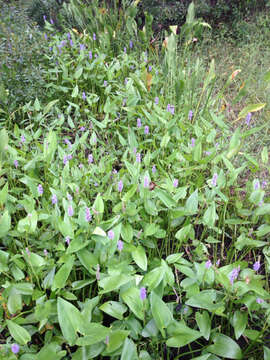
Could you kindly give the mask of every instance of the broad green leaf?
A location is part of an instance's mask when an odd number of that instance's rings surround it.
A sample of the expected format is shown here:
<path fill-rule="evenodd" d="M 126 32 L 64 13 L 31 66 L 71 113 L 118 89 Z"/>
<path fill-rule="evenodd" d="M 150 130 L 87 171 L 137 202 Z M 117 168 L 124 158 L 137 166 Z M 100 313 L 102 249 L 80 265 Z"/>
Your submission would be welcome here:
<path fill-rule="evenodd" d="M 89 323 L 82 326 L 84 336 L 77 339 L 76 344 L 80 346 L 86 346 L 95 344 L 106 339 L 110 332 L 110 329 L 100 324 L 96 323 Z"/>
<path fill-rule="evenodd" d="M 149 272 L 148 271 L 144 277 L 143 282 L 143 284 L 147 287 L 150 292 L 158 286 L 164 277 L 165 275 L 165 270 L 163 267 L 159 266 L 160 267 L 155 268 Z"/>
<path fill-rule="evenodd" d="M 269 348 L 264 346 L 263 348 L 264 350 L 264 360 L 270 360 L 270 349 Z"/>
<path fill-rule="evenodd" d="M 50 102 L 44 107 L 43 114 L 46 115 L 51 109 L 59 100 L 59 99 L 55 100 L 54 100 Z"/>
<path fill-rule="evenodd" d="M 104 203 L 101 195 L 99 194 L 98 194 L 93 205 L 94 210 L 100 214 L 102 214 L 104 211 Z"/>
<path fill-rule="evenodd" d="M 7 235 L 10 229 L 11 225 L 11 218 L 7 209 L 0 218 L 0 238 L 1 238 Z"/>
<path fill-rule="evenodd" d="M 63 264 L 56 274 L 53 281 L 52 290 L 55 291 L 56 289 L 60 289 L 64 288 L 67 280 L 69 276 L 73 266 L 74 261 L 74 257 L 72 256 L 70 256 L 66 262 L 67 263 Z"/>
<path fill-rule="evenodd" d="M 38 268 L 45 265 L 46 263 L 45 259 L 39 255 L 32 252 L 26 255 L 28 256 L 26 257 L 27 261 L 31 264 L 31 266 L 35 268 L 36 267 Z"/>
<path fill-rule="evenodd" d="M 265 146 L 262 151 L 261 156 L 262 161 L 264 164 L 268 164 L 269 157 L 268 154 L 268 150 L 266 146 Z"/>
<path fill-rule="evenodd" d="M 165 206 L 170 209 L 171 208 L 176 206 L 176 203 L 170 195 L 165 191 L 161 189 L 157 188 L 154 189 L 155 193 Z"/>
<path fill-rule="evenodd" d="M 217 216 L 216 211 L 216 209 L 215 202 L 212 202 L 210 206 L 207 209 L 204 214 L 203 219 L 204 222 L 208 227 L 213 228 L 215 224 Z"/>
<path fill-rule="evenodd" d="M 113 317 L 119 320 L 123 320 L 123 314 L 126 312 L 127 308 L 125 305 L 115 301 L 110 301 L 106 302 L 99 307 L 99 309 Z"/>
<path fill-rule="evenodd" d="M 240 130 L 238 127 L 233 134 L 230 141 L 228 152 L 226 155 L 227 159 L 231 159 L 233 156 L 237 154 L 240 149 L 241 143 L 241 135 Z"/>
<path fill-rule="evenodd" d="M 137 190 L 138 186 L 139 185 L 135 184 L 130 188 L 130 190 L 124 194 L 123 199 L 122 197 L 123 202 L 127 202 L 129 200 L 133 197 Z"/>
<path fill-rule="evenodd" d="M 132 277 L 128 275 L 120 273 L 121 274 L 118 273 L 111 275 L 104 278 L 99 281 L 99 286 L 103 288 L 104 290 L 99 293 L 103 293 L 102 294 L 109 292 L 117 290 L 121 286 L 126 283 L 132 280 Z"/>
<path fill-rule="evenodd" d="M 133 230 L 132 226 L 128 223 L 124 224 L 122 224 L 121 232 L 121 236 L 123 240 L 129 243 L 132 241 L 133 237 Z"/>
<path fill-rule="evenodd" d="M 10 320 L 6 320 L 6 321 L 10 334 L 17 343 L 21 345 L 26 345 L 31 339 L 31 337 L 28 331 L 23 327 Z"/>
<path fill-rule="evenodd" d="M 70 344 L 70 345 L 74 345 L 77 338 L 77 333 L 84 323 L 84 320 L 79 310 L 73 305 L 60 297 L 58 297 L 57 302 L 57 309 L 58 319 L 61 330 L 64 337 Z"/>
<path fill-rule="evenodd" d="M 191 297 L 186 301 L 186 305 L 188 305 L 194 307 L 206 309 L 210 311 L 211 312 L 219 308 L 220 304 L 213 303 L 216 301 L 216 297 L 217 295 L 215 290 L 204 290 Z"/>
<path fill-rule="evenodd" d="M 51 130 L 50 131 L 48 135 L 44 141 L 43 152 L 44 159 L 47 163 L 51 163 L 54 157 L 55 152 L 57 148 L 57 137 L 56 133 Z"/>
<path fill-rule="evenodd" d="M 51 342 L 43 346 L 36 356 L 35 359 L 42 360 L 60 360 L 66 355 L 66 351 L 61 351 L 61 347 L 55 342 Z M 25 359 L 28 360 L 28 359 L 29 358 Z"/>
<path fill-rule="evenodd" d="M 98 260 L 95 255 L 84 248 L 76 253 L 76 254 L 80 261 L 83 266 L 90 272 L 91 272 L 92 267 L 98 264 Z"/>
<path fill-rule="evenodd" d="M 126 338 L 129 334 L 129 331 L 121 330 L 115 330 L 110 332 L 108 339 L 108 344 L 105 350 L 104 355 L 107 355 L 113 352 L 118 349 L 122 345 Z"/>
<path fill-rule="evenodd" d="M 147 269 L 147 259 L 146 255 L 145 250 L 142 246 L 138 246 L 133 252 L 132 250 L 132 257 L 135 262 L 142 270 L 146 271 Z"/>
<path fill-rule="evenodd" d="M 270 203 L 266 203 L 262 205 L 258 206 L 254 213 L 257 216 L 265 215 L 270 214 Z"/>
<path fill-rule="evenodd" d="M 13 287 L 12 288 L 9 294 L 7 303 L 8 311 L 12 314 L 14 314 L 21 310 L 23 305 L 22 304 L 22 297 L 20 293 Z"/>
<path fill-rule="evenodd" d="M 207 352 L 208 351 L 222 357 L 230 359 L 242 359 L 242 353 L 241 349 L 237 343 L 229 337 L 225 335 L 221 334 L 216 334 L 213 340 L 215 345 L 211 345 L 207 348 Z"/>
<path fill-rule="evenodd" d="M 8 134 L 6 130 L 7 129 L 2 129 L 0 132 L 0 153 L 7 151 L 6 150 L 6 148 L 8 144 L 9 139 Z"/>
<path fill-rule="evenodd" d="M 198 189 L 196 189 L 189 197 L 186 202 L 185 207 L 189 215 L 193 215 L 197 213 L 198 211 Z"/>
<path fill-rule="evenodd" d="M 73 90 L 71 96 L 72 97 L 74 98 L 78 96 L 78 94 L 79 90 L 78 85 L 76 85 Z"/>
<path fill-rule="evenodd" d="M 247 106 L 243 109 L 241 111 L 238 116 L 238 120 L 246 117 L 248 113 L 256 112 L 264 108 L 266 104 L 267 103 L 258 103 L 256 104 L 251 104 Z"/>
<path fill-rule="evenodd" d="M 7 252 L 3 252 L 5 251 L 0 250 L 0 273 L 3 272 L 9 271 L 8 270 L 8 265 L 9 253 Z"/>
<path fill-rule="evenodd" d="M 177 232 L 175 235 L 176 239 L 178 239 L 180 243 L 186 242 L 189 238 L 193 230 L 193 226 L 190 224 L 183 227 L 179 230 Z"/>
<path fill-rule="evenodd" d="M 144 319 L 143 302 L 140 297 L 140 293 L 139 289 L 135 288 L 136 287 L 132 287 L 130 288 L 121 294 L 121 296 L 123 300 L 128 306 L 135 316 L 142 320 Z"/>
<path fill-rule="evenodd" d="M 169 326 L 167 330 L 169 334 L 169 335 L 173 335 L 166 342 L 167 346 L 172 347 L 182 347 L 192 342 L 201 337 L 201 333 L 190 328 L 183 322 L 185 321 L 178 322 L 174 321 L 176 322 L 172 322 Z"/>
<path fill-rule="evenodd" d="M 153 318 L 146 324 L 146 325 L 142 331 L 142 336 L 145 337 L 150 337 L 152 338 L 157 336 L 158 334 L 158 329 L 155 322 Z"/>
<path fill-rule="evenodd" d="M 3 206 L 5 203 L 7 199 L 8 193 L 8 182 L 6 182 L 6 183 L 0 192 L 0 206 Z"/>
<path fill-rule="evenodd" d="M 161 333 L 164 339 L 165 333 L 164 329 L 168 326 L 173 319 L 172 314 L 168 307 L 159 296 L 152 292 L 150 296 L 151 311 L 156 324 Z"/>
<path fill-rule="evenodd" d="M 244 332 L 245 331 L 248 320 L 248 313 L 243 311 L 238 310 L 234 312 L 232 320 L 232 324 L 234 328 L 235 338 L 238 340 L 240 337 Z"/>
<path fill-rule="evenodd" d="M 79 79 L 82 74 L 83 70 L 83 68 L 81 65 L 76 71 L 74 75 L 74 77 L 77 81 Z"/>
<path fill-rule="evenodd" d="M 196 312 L 196 316 L 195 314 L 196 321 L 201 333 L 206 340 L 209 340 L 211 329 L 211 320 L 208 312 L 206 311 L 201 312 L 203 313 Z"/>
<path fill-rule="evenodd" d="M 121 359 L 119 360 L 138 360 L 138 358 L 137 349 L 135 344 L 131 339 L 127 338 L 126 337 L 123 348 L 121 355 Z"/>

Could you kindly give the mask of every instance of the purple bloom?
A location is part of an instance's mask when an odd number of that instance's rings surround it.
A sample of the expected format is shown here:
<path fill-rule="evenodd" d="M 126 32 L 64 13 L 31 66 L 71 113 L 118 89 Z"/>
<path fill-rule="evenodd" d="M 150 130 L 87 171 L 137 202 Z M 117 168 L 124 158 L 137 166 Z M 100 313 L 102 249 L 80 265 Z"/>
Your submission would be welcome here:
<path fill-rule="evenodd" d="M 167 111 L 171 113 L 173 116 L 175 109 L 174 105 L 168 104 L 167 107 Z"/>
<path fill-rule="evenodd" d="M 192 120 L 193 115 L 193 111 L 191 109 L 188 114 L 188 119 L 191 120 Z"/>
<path fill-rule="evenodd" d="M 46 15 L 43 15 L 43 19 L 45 23 L 46 20 Z"/>
<path fill-rule="evenodd" d="M 96 278 L 99 282 L 100 278 L 100 266 L 101 265 L 97 264 L 96 277 Z"/>
<path fill-rule="evenodd" d="M 12 343 L 11 349 L 12 353 L 17 354 L 20 350 L 20 346 L 18 344 L 14 343 L 13 345 Z"/>
<path fill-rule="evenodd" d="M 123 182 L 121 179 L 118 183 L 118 191 L 121 193 L 123 189 Z"/>
<path fill-rule="evenodd" d="M 67 197 L 68 201 L 72 201 L 73 199 L 73 198 L 68 192 Z"/>
<path fill-rule="evenodd" d="M 81 126 L 80 129 L 80 131 L 84 132 L 85 131 L 85 127 L 83 126 Z"/>
<path fill-rule="evenodd" d="M 157 106 L 159 102 L 159 98 L 157 97 L 156 96 L 154 101 Z"/>
<path fill-rule="evenodd" d="M 156 166 L 154 164 L 152 168 L 152 173 L 156 173 L 157 169 L 156 171 Z"/>
<path fill-rule="evenodd" d="M 49 51 L 52 52 L 53 48 L 52 50 L 52 47 L 49 47 Z"/>
<path fill-rule="evenodd" d="M 98 187 L 98 183 L 96 181 L 94 184 L 95 187 Z"/>
<path fill-rule="evenodd" d="M 54 22 L 52 18 L 51 17 L 50 22 L 53 26 Z"/>
<path fill-rule="evenodd" d="M 70 154 L 67 155 L 68 160 L 71 160 L 72 159 L 72 155 Z"/>
<path fill-rule="evenodd" d="M 127 48 L 125 46 L 124 48 L 124 53 L 128 52 L 127 51 Z"/>
<path fill-rule="evenodd" d="M 136 162 L 140 163 L 141 161 L 141 155 L 142 154 L 138 153 L 136 155 Z"/>
<path fill-rule="evenodd" d="M 57 204 L 58 200 L 56 195 L 54 193 L 51 198 L 52 203 L 53 205 Z"/>
<path fill-rule="evenodd" d="M 148 70 L 150 73 L 152 71 L 152 67 L 153 66 L 149 65 Z"/>
<path fill-rule="evenodd" d="M 91 163 L 93 163 L 93 156 L 94 155 L 90 154 L 88 156 L 88 161 L 89 165 Z"/>
<path fill-rule="evenodd" d="M 25 136 L 23 135 L 21 135 L 21 142 L 24 143 L 25 143 Z"/>
<path fill-rule="evenodd" d="M 217 268 L 220 264 L 220 260 L 219 258 L 216 262 L 216 263 Z"/>
<path fill-rule="evenodd" d="M 45 248 L 43 251 L 45 256 L 48 256 L 48 252 Z"/>
<path fill-rule="evenodd" d="M 70 243 L 70 237 L 68 236 L 66 236 L 65 241 L 67 244 L 68 246 Z"/>
<path fill-rule="evenodd" d="M 109 84 L 108 83 L 105 79 L 104 81 L 104 85 L 105 87 Z"/>
<path fill-rule="evenodd" d="M 96 35 L 97 34 L 93 33 L 93 38 L 94 42 L 96 39 Z"/>
<path fill-rule="evenodd" d="M 150 177 L 146 176 L 144 178 L 144 188 L 149 188 L 150 180 L 149 182 L 149 178 Z"/>
<path fill-rule="evenodd" d="M 39 195 L 42 195 L 43 193 L 43 188 L 41 184 L 39 184 L 37 188 Z"/>
<path fill-rule="evenodd" d="M 85 213 L 85 220 L 88 222 L 90 222 L 92 218 L 90 211 L 91 210 L 87 207 L 86 206 Z"/>
<path fill-rule="evenodd" d="M 140 118 L 137 118 L 137 126 L 139 129 L 142 125 L 141 120 Z"/>
<path fill-rule="evenodd" d="M 63 161 L 64 165 L 66 165 L 68 161 L 68 159 L 67 155 L 64 155 Z"/>
<path fill-rule="evenodd" d="M 15 168 L 19 167 L 18 166 L 18 159 L 17 161 L 15 158 L 14 163 Z"/>
<path fill-rule="evenodd" d="M 109 230 L 108 234 L 108 238 L 111 240 L 113 240 L 115 235 L 113 230 Z"/>
<path fill-rule="evenodd" d="M 211 152 L 209 151 L 205 151 L 205 155 L 210 156 L 211 154 Z"/>
<path fill-rule="evenodd" d="M 128 78 L 125 78 L 124 82 L 125 84 L 126 86 L 128 82 Z"/>
<path fill-rule="evenodd" d="M 178 186 L 178 179 L 174 179 L 173 181 L 173 185 L 176 189 Z"/>
<path fill-rule="evenodd" d="M 208 260 L 205 264 L 206 269 L 207 269 L 211 268 L 212 264 L 211 260 Z"/>
<path fill-rule="evenodd" d="M 194 147 L 195 145 L 195 139 L 193 137 L 191 140 L 191 147 Z"/>
<path fill-rule="evenodd" d="M 149 126 L 146 125 L 144 129 L 144 134 L 147 135 L 149 134 Z"/>
<path fill-rule="evenodd" d="M 253 269 L 254 271 L 258 271 L 260 268 L 260 261 L 259 260 L 257 261 L 253 264 Z"/>
<path fill-rule="evenodd" d="M 73 42 L 71 38 L 70 43 L 71 48 L 73 46 Z"/>
<path fill-rule="evenodd" d="M 74 211 L 72 205 L 69 205 L 68 208 L 68 216 L 72 217 L 74 215 Z"/>
<path fill-rule="evenodd" d="M 30 254 L 30 252 L 27 246 L 25 249 L 26 254 L 29 256 Z M 30 215 L 29 213 L 28 217 Z M 31 215 L 32 215 L 32 214 L 31 213 Z"/>
<path fill-rule="evenodd" d="M 259 298 L 257 298 L 256 301 L 258 304 L 261 304 L 265 301 L 263 299 Z"/>
<path fill-rule="evenodd" d="M 238 267 L 233 269 L 229 277 L 231 285 L 233 285 L 234 282 L 237 278 L 239 274 L 240 270 L 240 264 Z"/>
<path fill-rule="evenodd" d="M 80 168 L 78 169 L 82 169 L 83 168 L 83 164 L 81 162 L 78 167 Z"/>
<path fill-rule="evenodd" d="M 260 188 L 260 184 L 259 181 L 256 181 L 254 185 L 254 190 L 258 190 Z"/>
<path fill-rule="evenodd" d="M 44 38 L 47 42 L 48 38 L 48 37 L 46 33 L 44 34 Z"/>
<path fill-rule="evenodd" d="M 141 287 L 143 288 L 140 288 L 140 296 L 141 300 L 145 300 L 147 296 L 147 292 L 145 287 Z"/>
<path fill-rule="evenodd" d="M 253 115 L 249 112 L 246 117 L 245 120 L 247 126 L 251 125 L 250 124 L 250 121 L 252 116 Z"/>
<path fill-rule="evenodd" d="M 71 143 L 68 139 L 64 139 L 65 144 L 68 145 L 69 149 L 73 148 L 72 147 L 72 144 Z"/>
<path fill-rule="evenodd" d="M 214 173 L 213 177 L 211 182 L 212 186 L 216 186 L 217 185 L 217 181 L 218 175 L 217 173 Z"/>
<path fill-rule="evenodd" d="M 69 41 L 71 38 L 71 34 L 69 33 L 67 33 L 67 37 Z"/>
<path fill-rule="evenodd" d="M 133 153 L 136 154 L 137 152 L 137 148 L 135 146 L 133 149 Z"/>
<path fill-rule="evenodd" d="M 91 60 L 93 56 L 92 55 L 92 51 L 89 51 L 89 59 Z"/>
<path fill-rule="evenodd" d="M 121 252 L 123 249 L 123 243 L 120 239 L 117 244 L 118 250 Z"/>
<path fill-rule="evenodd" d="M 85 45 L 84 44 L 80 44 L 80 51 L 84 51 L 85 49 Z"/>
<path fill-rule="evenodd" d="M 85 102 L 86 98 L 86 95 L 84 91 L 82 94 L 82 98 Z"/>
<path fill-rule="evenodd" d="M 266 188 L 267 186 L 267 181 L 263 180 L 265 181 L 262 181 L 262 189 Z"/>
<path fill-rule="evenodd" d="M 129 42 L 129 46 L 131 50 L 133 47 L 133 43 L 131 39 Z"/>
<path fill-rule="evenodd" d="M 124 98 L 123 101 L 122 105 L 123 107 L 126 106 L 127 98 Z"/>

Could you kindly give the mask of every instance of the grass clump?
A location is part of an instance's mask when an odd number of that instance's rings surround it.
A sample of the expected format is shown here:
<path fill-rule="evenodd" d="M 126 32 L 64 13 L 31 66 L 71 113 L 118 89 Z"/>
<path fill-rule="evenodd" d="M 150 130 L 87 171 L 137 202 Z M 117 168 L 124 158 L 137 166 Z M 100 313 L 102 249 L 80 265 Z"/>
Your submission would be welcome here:
<path fill-rule="evenodd" d="M 254 154 L 250 155 L 244 146 L 249 136 L 264 131 L 266 125 L 234 127 L 220 109 L 237 75 L 233 70 L 220 84 L 214 60 L 206 65 L 203 59 L 195 59 L 192 49 L 196 29 L 202 30 L 190 6 L 186 26 L 180 36 L 183 45 L 179 55 L 178 36 L 173 32 L 166 34 L 165 41 L 155 48 L 146 41 L 137 46 L 136 39 L 147 35 L 135 27 L 126 48 L 109 48 L 111 34 L 105 26 L 97 32 L 81 32 L 75 29 L 60 34 L 47 20 L 45 30 L 43 62 L 44 95 L 24 104 L 15 122 L 8 117 L 0 133 L 1 182 L 0 203 L 2 214 L 0 221 L 0 268 L 3 287 L 0 300 L 2 305 L 1 320 L 3 344 L 0 349 L 1 356 L 6 359 L 90 359 L 94 358 L 127 359 L 267 359 L 269 355 L 269 290 L 268 277 L 270 258 L 267 238 L 270 231 L 268 184 L 257 176 L 262 168 L 268 171 L 268 149 L 263 148 L 258 169 L 254 172 Z M 258 102 L 243 106 L 236 117 L 244 124 L 252 114 L 263 114 L 268 105 Z M 252 175 L 242 182 L 247 169 L 252 169 Z"/>

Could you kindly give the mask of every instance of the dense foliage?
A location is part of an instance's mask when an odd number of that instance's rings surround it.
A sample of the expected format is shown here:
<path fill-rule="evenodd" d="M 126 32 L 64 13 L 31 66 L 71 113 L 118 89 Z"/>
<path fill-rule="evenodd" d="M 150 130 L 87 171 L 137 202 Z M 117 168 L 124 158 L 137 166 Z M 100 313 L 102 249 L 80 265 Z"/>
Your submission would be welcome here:
<path fill-rule="evenodd" d="M 110 16 L 94 3 L 92 11 L 96 14 L 91 32 L 90 26 L 83 32 L 73 29 L 59 33 L 49 18 L 45 19 L 45 32 L 38 36 L 43 83 L 42 94 L 21 105 L 16 117 L 11 117 L 6 102 L 1 109 L 0 152 L 1 176 L 0 204 L 2 212 L 0 218 L 1 340 L 0 353 L 3 359 L 39 360 L 72 359 L 194 359 L 201 360 L 238 359 L 270 359 L 269 331 L 270 315 L 268 274 L 270 269 L 269 226 L 270 206 L 267 177 L 269 165 L 267 145 L 256 159 L 246 151 L 244 145 L 250 136 L 267 130 L 267 123 L 257 125 L 253 119 L 266 108 L 266 103 L 246 104 L 229 123 L 222 110 L 227 93 L 240 72 L 234 71 L 218 86 L 214 60 L 206 67 L 201 59 L 194 60 L 193 47 L 197 37 L 207 25 L 196 20 L 193 5 L 189 7 L 185 23 L 179 36 L 173 26 L 164 41 L 153 47 L 151 17 L 145 29 L 138 29 L 135 19 L 136 9 L 132 7 L 117 20 L 111 16 L 111 23 L 101 23 Z M 85 8 L 72 3 L 65 7 L 66 14 L 84 24 L 86 13 Z M 245 95 L 240 88 L 234 99 L 240 101 Z M 269 82 L 269 72 L 264 80 Z"/>

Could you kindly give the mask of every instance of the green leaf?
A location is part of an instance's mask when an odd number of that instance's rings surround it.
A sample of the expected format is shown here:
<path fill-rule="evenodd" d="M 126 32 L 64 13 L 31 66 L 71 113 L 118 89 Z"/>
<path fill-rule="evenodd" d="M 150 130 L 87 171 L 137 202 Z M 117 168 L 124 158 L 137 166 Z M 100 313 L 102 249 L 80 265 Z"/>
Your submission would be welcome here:
<path fill-rule="evenodd" d="M 113 317 L 119 320 L 123 320 L 123 314 L 126 312 L 127 308 L 125 305 L 115 301 L 110 301 L 106 302 L 99 307 L 99 309 Z"/>
<path fill-rule="evenodd" d="M 176 206 L 176 203 L 170 195 L 165 191 L 158 188 L 155 188 L 154 192 L 166 207 L 170 209 Z"/>
<path fill-rule="evenodd" d="M 132 226 L 128 223 L 124 224 L 122 224 L 121 232 L 121 236 L 123 240 L 129 243 L 132 241 L 133 237 L 133 230 Z"/>
<path fill-rule="evenodd" d="M 264 164 L 268 164 L 269 157 L 268 154 L 268 150 L 266 146 L 265 146 L 262 151 L 261 156 L 262 161 Z"/>
<path fill-rule="evenodd" d="M 264 350 L 264 360 L 270 360 L 270 349 L 269 348 L 264 346 L 263 348 Z"/>
<path fill-rule="evenodd" d="M 208 312 L 206 311 L 201 312 L 203 313 L 196 312 L 195 318 L 201 333 L 206 340 L 209 340 L 211 329 L 211 320 Z"/>
<path fill-rule="evenodd" d="M 2 129 L 0 132 L 0 153 L 7 151 L 6 150 L 6 148 L 8 144 L 9 139 L 8 134 L 6 130 L 7 129 Z"/>
<path fill-rule="evenodd" d="M 104 355 L 107 355 L 113 352 L 118 349 L 122 345 L 126 338 L 129 334 L 129 331 L 121 330 L 113 330 L 115 331 L 111 331 L 110 336 L 109 334 L 108 344 L 106 349 L 104 353 Z"/>
<path fill-rule="evenodd" d="M 232 324 L 234 328 L 235 338 L 238 340 L 240 337 L 244 332 L 245 331 L 248 320 L 248 314 L 249 313 L 238 310 L 234 312 L 232 320 Z"/>
<path fill-rule="evenodd" d="M 12 288 L 10 291 L 7 304 L 8 310 L 11 314 L 14 314 L 21 310 L 23 305 L 22 304 L 22 297 L 20 293 L 13 287 Z"/>
<path fill-rule="evenodd" d="M 211 345 L 207 348 L 207 352 L 208 351 L 222 357 L 230 359 L 242 359 L 242 353 L 241 349 L 237 343 L 229 337 L 225 335 L 221 334 L 216 334 L 213 340 L 215 345 Z"/>
<path fill-rule="evenodd" d="M 192 342 L 201 337 L 201 333 L 192 329 L 187 326 L 186 325 L 184 321 L 176 322 L 177 321 L 173 322 L 169 326 L 167 330 L 169 334 L 170 335 L 174 335 L 168 339 L 166 343 L 168 347 L 182 347 Z"/>
<path fill-rule="evenodd" d="M 175 235 L 176 239 L 178 239 L 180 243 L 187 241 L 190 236 L 190 235 L 193 230 L 193 226 L 190 224 L 181 228 Z"/>
<path fill-rule="evenodd" d="M 76 71 L 74 75 L 74 77 L 77 81 L 79 79 L 82 74 L 83 70 L 83 68 L 81 65 Z"/>
<path fill-rule="evenodd" d="M 73 98 L 77 97 L 78 96 L 79 88 L 78 90 L 78 85 L 76 85 L 73 90 L 71 96 Z"/>
<path fill-rule="evenodd" d="M 123 202 L 127 202 L 129 200 L 133 197 L 137 190 L 138 186 L 137 184 L 134 184 L 126 194 L 125 192 L 125 196 L 124 194 L 122 201 L 123 199 Z"/>
<path fill-rule="evenodd" d="M 146 271 L 147 269 L 147 259 L 146 255 L 145 250 L 142 246 L 138 246 L 133 252 L 132 250 L 132 257 L 135 262 L 142 270 Z"/>
<path fill-rule="evenodd" d="M 5 203 L 7 199 L 8 193 L 8 182 L 6 182 L 6 183 L 0 192 L 0 206 L 3 206 Z"/>
<path fill-rule="evenodd" d="M 98 194 L 93 205 L 93 207 L 96 211 L 97 212 L 100 214 L 102 214 L 104 211 L 104 203 L 101 195 L 99 194 Z"/>
<path fill-rule="evenodd" d="M 193 215 L 197 213 L 198 211 L 198 189 L 196 189 L 189 197 L 186 202 L 185 207 L 189 215 Z"/>
<path fill-rule="evenodd" d="M 0 218 L 0 238 L 1 238 L 7 235 L 10 229 L 11 225 L 11 218 L 7 209 Z"/>
<path fill-rule="evenodd" d="M 207 209 L 204 214 L 203 219 L 204 222 L 208 227 L 213 228 L 215 224 L 216 218 L 217 218 L 215 202 L 212 202 L 210 206 Z"/>
<path fill-rule="evenodd" d="M 231 159 L 233 156 L 237 154 L 240 149 L 241 143 L 241 135 L 240 130 L 238 127 L 233 134 L 230 141 L 228 152 L 226 155 L 227 159 Z"/>
<path fill-rule="evenodd" d="M 131 339 L 127 338 L 126 337 L 123 348 L 121 355 L 121 359 L 119 360 L 138 360 L 138 358 L 137 349 L 135 344 Z"/>
<path fill-rule="evenodd" d="M 58 297 L 57 302 L 57 307 L 58 321 L 63 335 L 66 340 L 68 341 L 70 345 L 74 345 L 77 338 L 77 332 L 81 328 L 85 321 L 82 316 L 79 310 L 73 305 L 60 297 Z"/>
<path fill-rule="evenodd" d="M 54 100 L 50 102 L 44 107 L 43 114 L 46 115 L 51 109 L 59 100 L 60 99 L 55 99 L 57 100 Z"/>
<path fill-rule="evenodd" d="M 13 338 L 18 344 L 22 345 L 26 345 L 31 339 L 31 337 L 29 333 L 26 329 L 21 326 L 10 320 L 6 320 L 7 325 L 10 333 Z"/>
<path fill-rule="evenodd" d="M 241 111 L 238 116 L 238 120 L 246 117 L 248 113 L 256 112 L 260 110 L 265 107 L 266 103 L 258 103 L 256 104 L 251 104 L 247 106 L 243 109 Z"/>
<path fill-rule="evenodd" d="M 162 335 L 164 339 L 165 337 L 165 333 L 164 329 L 168 326 L 173 319 L 172 314 L 167 305 L 163 302 L 161 298 L 153 292 L 152 292 L 150 296 L 151 311 L 156 324 Z"/>
<path fill-rule="evenodd" d="M 189 298 L 185 305 L 188 305 L 194 307 L 206 309 L 210 311 L 211 312 L 219 308 L 221 304 L 215 304 L 216 299 L 217 295 L 215 290 L 204 290 Z"/>
<path fill-rule="evenodd" d="M 8 261 L 9 255 L 8 253 L 1 250 L 0 251 L 0 273 L 3 272 L 4 272 L 8 271 L 9 267 L 8 269 Z"/>
<path fill-rule="evenodd" d="M 76 342 L 76 345 L 83 346 L 87 346 L 95 344 L 106 339 L 110 332 L 110 329 L 100 324 L 96 323 L 88 323 L 83 326 L 82 329 L 84 337 L 80 337 Z"/>
<path fill-rule="evenodd" d="M 128 306 L 130 309 L 135 315 L 137 317 L 142 320 L 144 319 L 143 305 L 143 301 L 140 298 L 140 293 L 139 289 L 135 288 L 136 287 L 132 287 L 130 288 L 121 294 L 121 296 L 123 300 Z"/>
<path fill-rule="evenodd" d="M 270 214 L 270 203 L 265 203 L 267 204 L 264 204 L 260 206 L 255 210 L 254 214 L 257 216 L 265 215 Z"/>
<path fill-rule="evenodd" d="M 99 286 L 103 288 L 104 290 L 99 293 L 103 293 L 102 294 L 109 292 L 117 290 L 119 287 L 128 282 L 132 280 L 132 277 L 128 275 L 120 273 L 121 274 L 118 273 L 111 275 L 104 278 L 99 281 Z"/>
<path fill-rule="evenodd" d="M 61 267 L 55 275 L 52 287 L 52 291 L 55 291 L 56 289 L 60 289 L 64 288 L 67 280 L 72 269 L 74 261 L 74 257 L 72 256 L 70 256 L 65 264 L 61 266 Z"/>

